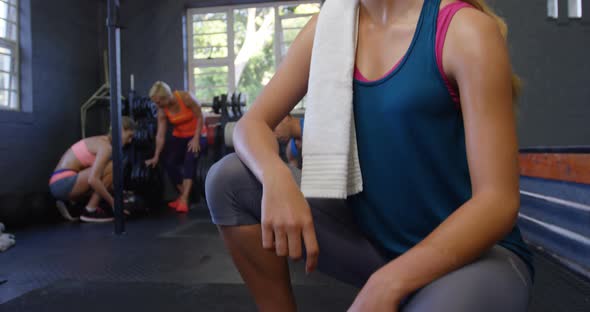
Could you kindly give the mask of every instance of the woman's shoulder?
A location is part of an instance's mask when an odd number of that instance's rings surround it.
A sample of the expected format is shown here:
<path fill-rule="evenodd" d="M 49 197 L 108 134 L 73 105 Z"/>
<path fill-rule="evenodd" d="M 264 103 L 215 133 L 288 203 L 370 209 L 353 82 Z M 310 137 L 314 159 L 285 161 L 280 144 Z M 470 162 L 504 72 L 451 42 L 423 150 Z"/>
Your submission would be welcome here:
<path fill-rule="evenodd" d="M 197 104 L 198 104 L 196 97 L 189 92 L 187 91 L 176 91 L 177 93 L 186 105 Z"/>
<path fill-rule="evenodd" d="M 506 46 L 506 42 L 503 33 L 502 25 L 506 25 L 497 18 L 473 7 L 467 7 L 456 12 L 449 26 L 448 32 L 445 41 L 445 50 L 452 58 L 452 63 L 461 64 L 476 64 L 481 63 L 482 58 L 488 58 L 491 54 L 502 53 Z"/>
<path fill-rule="evenodd" d="M 182 90 L 178 90 L 173 92 L 184 100 L 185 99 L 190 99 L 191 97 L 191 93 L 187 91 Z"/>
<path fill-rule="evenodd" d="M 449 34 L 452 34 L 460 40 L 467 40 L 471 41 L 478 38 L 483 38 L 502 33 L 497 20 L 492 16 L 472 6 L 467 6 L 458 11 L 454 16 L 449 29 Z"/>
<path fill-rule="evenodd" d="M 111 143 L 108 136 L 104 135 L 100 136 L 96 136 L 90 137 L 83 139 L 85 144 L 91 152 L 97 153 L 102 150 L 106 152 L 110 151 L 112 149 L 111 144 Z"/>

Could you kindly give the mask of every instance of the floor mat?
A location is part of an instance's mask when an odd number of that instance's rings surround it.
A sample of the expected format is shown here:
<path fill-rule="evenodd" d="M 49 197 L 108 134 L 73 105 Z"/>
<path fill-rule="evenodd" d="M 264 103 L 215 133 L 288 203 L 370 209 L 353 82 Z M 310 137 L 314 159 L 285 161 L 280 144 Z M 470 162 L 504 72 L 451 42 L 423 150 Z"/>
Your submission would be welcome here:
<path fill-rule="evenodd" d="M 590 282 L 575 274 L 567 270 L 544 255 L 535 252 L 535 264 L 536 276 L 531 303 L 529 307 L 529 311 L 534 312 L 590 312 Z"/>
<path fill-rule="evenodd" d="M 252 303 L 215 226 L 211 222 L 206 209 L 201 208 L 182 215 L 165 211 L 127 223 L 127 234 L 119 236 L 113 235 L 113 224 L 83 224 L 77 223 L 41 226 L 24 229 L 16 233 L 19 244 L 0 255 L 0 311 L 52 311 L 49 307 L 60 306 L 59 311 L 124 311 L 140 311 L 138 307 L 150 311 L 216 311 L 253 311 Z M 590 283 L 566 270 L 543 255 L 535 253 L 536 278 L 529 312 L 590 312 Z M 291 276 L 295 291 L 300 300 L 300 311 L 316 311 L 313 306 L 331 308 L 335 311 L 345 311 L 346 307 L 354 298 L 355 289 L 317 272 L 307 276 L 301 262 L 290 266 Z M 119 309 L 117 304 L 127 306 L 125 310 Z M 128 303 L 138 306 L 129 307 Z"/>
<path fill-rule="evenodd" d="M 233 311 L 237 312 L 257 310 L 244 285 L 236 284 L 211 284 L 189 285 L 158 283 L 132 282 L 117 283 L 109 282 L 95 282 L 61 281 L 44 288 L 33 291 L 0 306 L 0 310 L 18 312 L 67 312 L 71 311 L 100 312 L 109 311 L 114 312 L 143 311 L 172 311 L 176 312 L 191 311 Z M 332 285 L 295 285 L 294 289 L 299 311 L 345 311 L 354 300 L 355 293 L 351 288 Z"/>

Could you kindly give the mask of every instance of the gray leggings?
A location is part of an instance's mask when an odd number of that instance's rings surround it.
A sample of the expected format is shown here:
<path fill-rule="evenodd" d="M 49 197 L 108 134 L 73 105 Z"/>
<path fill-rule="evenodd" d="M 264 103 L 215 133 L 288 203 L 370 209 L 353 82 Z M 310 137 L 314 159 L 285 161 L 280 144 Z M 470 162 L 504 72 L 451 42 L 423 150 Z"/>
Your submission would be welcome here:
<path fill-rule="evenodd" d="M 402 308 L 401 312 L 431 311 L 454 312 L 480 311 L 523 312 L 527 310 L 532 282 L 529 271 L 525 264 L 517 255 L 501 246 L 496 245 L 481 256 L 478 260 L 440 278 L 413 294 Z M 308 199 L 312 211 L 320 252 L 318 267 L 320 271 L 337 279 L 361 288 L 371 274 L 391 260 L 387 258 L 367 239 L 356 225 L 351 212 L 344 201 L 320 199 Z M 218 225 L 231 226 L 260 224 L 262 189 L 261 184 L 236 155 L 232 154 L 225 157 L 211 168 L 206 181 L 206 196 L 213 222 Z M 297 180 L 300 175 L 298 170 L 293 169 L 294 176 Z"/>

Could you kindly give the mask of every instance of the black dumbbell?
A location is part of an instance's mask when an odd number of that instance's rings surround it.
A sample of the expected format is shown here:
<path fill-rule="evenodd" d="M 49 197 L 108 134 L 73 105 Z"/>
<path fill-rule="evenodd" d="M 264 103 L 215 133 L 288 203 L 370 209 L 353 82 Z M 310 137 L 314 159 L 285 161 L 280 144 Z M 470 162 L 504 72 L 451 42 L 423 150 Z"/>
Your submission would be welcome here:
<path fill-rule="evenodd" d="M 144 188 L 145 184 L 144 178 L 145 172 L 145 168 L 142 166 L 141 165 L 139 172 L 139 177 L 138 181 L 140 186 L 140 188 Z"/>
<path fill-rule="evenodd" d="M 142 108 L 143 98 L 138 98 L 136 102 L 135 108 L 135 112 L 140 118 L 142 114 Z"/>
<path fill-rule="evenodd" d="M 148 140 L 147 135 L 147 133 L 145 129 L 142 129 L 141 132 L 141 137 L 142 145 L 145 146 Z"/>
<path fill-rule="evenodd" d="M 146 169 L 145 166 L 141 165 L 140 166 L 139 175 L 139 179 L 138 179 L 140 187 L 143 188 L 145 185 L 145 173 Z"/>
<path fill-rule="evenodd" d="M 148 145 L 149 145 L 150 141 L 149 137 L 148 132 L 146 129 L 142 129 L 142 144 L 144 147 Z"/>
<path fill-rule="evenodd" d="M 136 145 L 141 146 L 143 143 L 143 133 L 142 129 L 139 129 L 135 131 L 134 136 L 134 141 Z"/>
<path fill-rule="evenodd" d="M 229 117 L 228 107 L 228 99 L 227 94 L 224 94 L 220 96 L 220 110 L 222 117 L 227 118 Z"/>
<path fill-rule="evenodd" d="M 151 118 L 154 119 L 157 117 L 158 113 L 158 109 L 155 103 L 154 103 L 150 100 L 149 104 L 150 106 L 151 114 Z"/>
<path fill-rule="evenodd" d="M 212 108 L 215 114 L 219 114 L 220 112 L 220 100 L 219 96 L 214 96 L 212 106 Z"/>
<path fill-rule="evenodd" d="M 131 192 L 125 192 L 123 198 L 123 209 L 130 213 L 136 212 L 137 208 L 137 199 L 136 195 Z"/>
<path fill-rule="evenodd" d="M 148 187 L 150 186 L 151 168 L 146 166 L 145 168 L 144 177 L 144 184 L 147 188 Z"/>
<path fill-rule="evenodd" d="M 153 168 L 153 173 L 152 177 L 153 179 L 152 184 L 155 190 L 160 190 L 161 182 L 161 172 L 159 168 L 158 167 L 154 167 L 156 168 Z"/>
<path fill-rule="evenodd" d="M 131 173 L 131 180 L 132 186 L 133 188 L 137 188 L 139 183 L 138 182 L 140 166 L 136 163 L 133 167 Z"/>
<path fill-rule="evenodd" d="M 148 178 L 147 180 L 149 170 L 148 169 L 147 167 L 143 167 L 142 170 L 142 178 L 141 180 L 144 187 L 148 184 Z"/>
<path fill-rule="evenodd" d="M 242 104 L 242 93 L 238 93 L 235 105 L 236 107 L 237 114 L 239 118 L 243 115 L 241 106 Z"/>
<path fill-rule="evenodd" d="M 149 124 L 150 132 L 154 134 L 155 137 L 157 130 L 156 124 L 152 122 L 152 123 Z"/>
<path fill-rule="evenodd" d="M 155 168 L 150 167 L 148 173 L 148 182 L 150 185 L 154 185 L 156 178 L 156 172 Z"/>
<path fill-rule="evenodd" d="M 233 114 L 233 118 L 236 120 L 240 117 L 238 109 L 239 103 L 238 94 L 236 93 L 234 93 L 231 98 L 231 109 Z"/>
<path fill-rule="evenodd" d="M 149 173 L 149 169 L 148 167 L 144 167 L 142 179 L 144 186 L 148 185 L 149 180 L 148 177 Z"/>

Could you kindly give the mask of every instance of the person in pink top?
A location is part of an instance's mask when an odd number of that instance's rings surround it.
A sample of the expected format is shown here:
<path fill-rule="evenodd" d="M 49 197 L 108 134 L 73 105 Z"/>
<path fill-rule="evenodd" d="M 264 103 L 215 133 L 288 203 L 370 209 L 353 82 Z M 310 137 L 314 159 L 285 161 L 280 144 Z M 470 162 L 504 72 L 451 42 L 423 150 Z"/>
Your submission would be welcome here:
<path fill-rule="evenodd" d="M 114 200 L 109 191 L 112 186 L 111 133 L 105 135 L 86 138 L 79 141 L 69 148 L 61 158 L 50 178 L 49 185 L 51 194 L 57 201 L 57 206 L 63 217 L 70 221 L 74 221 L 64 202 L 81 200 L 91 194 L 90 199 L 80 217 L 83 222 L 108 222 L 113 220 L 112 213 L 103 210 L 98 206 L 102 198 L 113 208 Z M 126 145 L 131 142 L 134 134 L 135 123 L 130 117 L 122 117 L 122 144 Z"/>

